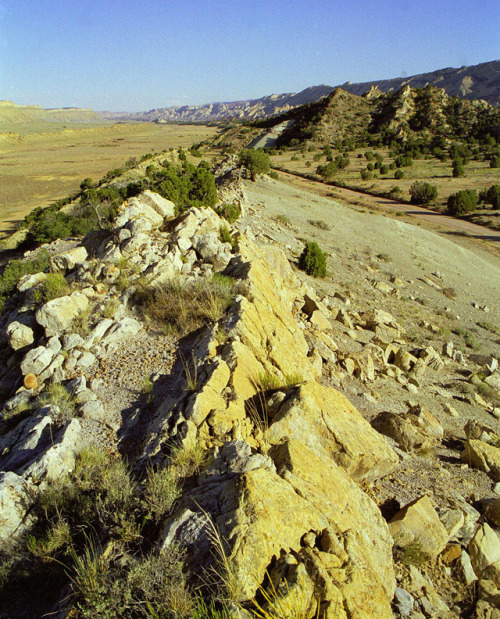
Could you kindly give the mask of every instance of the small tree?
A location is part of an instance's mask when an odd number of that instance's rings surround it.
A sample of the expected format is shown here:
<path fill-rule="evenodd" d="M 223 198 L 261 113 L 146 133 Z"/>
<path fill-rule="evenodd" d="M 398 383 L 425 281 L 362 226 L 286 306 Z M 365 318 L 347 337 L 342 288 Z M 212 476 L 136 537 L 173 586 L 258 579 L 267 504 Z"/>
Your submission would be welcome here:
<path fill-rule="evenodd" d="M 90 189 L 94 187 L 94 182 L 92 178 L 86 176 L 80 184 L 80 189 L 83 191 Z"/>
<path fill-rule="evenodd" d="M 251 180 L 255 181 L 257 174 L 264 174 L 268 172 L 270 168 L 270 160 L 269 155 L 260 149 L 252 150 L 254 149 L 243 149 L 239 155 L 239 164 L 247 168 L 251 176 Z"/>
<path fill-rule="evenodd" d="M 433 201 L 437 196 L 437 187 L 426 182 L 422 181 L 415 181 L 410 188 L 411 204 L 426 205 Z"/>
<path fill-rule="evenodd" d="M 454 216 L 459 216 L 473 211 L 476 209 L 478 201 L 478 194 L 473 190 L 463 190 L 448 196 L 447 204 L 448 212 Z"/>
<path fill-rule="evenodd" d="M 496 155 L 495 157 L 494 155 L 490 161 L 490 168 L 500 168 L 500 155 Z"/>
<path fill-rule="evenodd" d="M 500 209 L 500 185 L 492 185 L 491 187 L 480 192 L 479 199 L 482 202 L 492 205 L 492 209 L 496 210 Z"/>
<path fill-rule="evenodd" d="M 405 175 L 403 170 L 399 169 L 397 169 L 394 175 L 394 178 L 398 180 L 403 179 Z"/>
<path fill-rule="evenodd" d="M 454 178 L 463 177 L 465 176 L 465 169 L 461 159 L 457 159 L 453 161 L 452 168 L 452 175 Z"/>
<path fill-rule="evenodd" d="M 331 161 L 325 165 L 321 165 L 317 166 L 316 173 L 322 177 L 326 181 L 330 180 L 334 177 L 337 172 L 337 166 L 335 162 Z"/>
<path fill-rule="evenodd" d="M 321 278 L 326 276 L 326 253 L 322 251 L 316 242 L 307 242 L 305 247 L 299 258 L 299 268 L 312 276 Z"/>

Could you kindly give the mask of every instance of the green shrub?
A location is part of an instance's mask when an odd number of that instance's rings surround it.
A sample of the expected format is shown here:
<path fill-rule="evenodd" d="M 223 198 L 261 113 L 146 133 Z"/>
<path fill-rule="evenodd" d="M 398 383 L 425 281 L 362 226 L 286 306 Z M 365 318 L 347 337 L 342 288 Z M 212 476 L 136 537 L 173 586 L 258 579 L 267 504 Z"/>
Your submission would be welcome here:
<path fill-rule="evenodd" d="M 362 180 L 369 180 L 373 178 L 373 173 L 367 170 L 361 170 L 360 174 Z"/>
<path fill-rule="evenodd" d="M 394 162 L 397 168 L 412 166 L 413 162 L 410 156 L 406 155 L 399 155 L 395 158 Z"/>
<path fill-rule="evenodd" d="M 35 303 L 45 303 L 51 300 L 65 295 L 69 292 L 70 288 L 64 276 L 60 273 L 49 273 L 44 281 L 35 289 L 34 293 Z"/>
<path fill-rule="evenodd" d="M 426 182 L 422 181 L 415 181 L 410 188 L 411 204 L 427 205 L 437 197 L 437 187 Z"/>
<path fill-rule="evenodd" d="M 478 196 L 475 190 L 463 190 L 449 196 L 447 202 L 447 208 L 449 213 L 454 216 L 460 216 L 472 212 L 476 209 L 478 201 Z"/>
<path fill-rule="evenodd" d="M 45 250 L 39 250 L 34 258 L 13 260 L 8 263 L 0 277 L 0 313 L 3 311 L 4 303 L 16 289 L 17 284 L 22 276 L 45 271 L 49 265 L 49 253 Z"/>
<path fill-rule="evenodd" d="M 312 276 L 321 278 L 326 276 L 326 253 L 322 251 L 316 242 L 307 242 L 305 247 L 299 258 L 299 268 Z"/>
<path fill-rule="evenodd" d="M 181 496 L 181 487 L 179 483 L 179 475 L 177 470 L 172 467 L 164 467 L 157 470 L 149 469 L 144 491 L 144 497 L 147 507 L 154 516 L 156 521 L 159 522 L 167 516 L 176 500 Z"/>
<path fill-rule="evenodd" d="M 479 197 L 480 201 L 489 204 L 491 204 L 493 209 L 496 210 L 500 209 L 500 185 L 491 185 L 488 189 L 481 191 Z"/>
<path fill-rule="evenodd" d="M 387 165 L 381 165 L 380 168 L 380 174 L 385 175 L 387 175 L 389 171 L 389 169 Z"/>
<path fill-rule="evenodd" d="M 236 245 L 236 240 L 235 238 L 231 236 L 229 229 L 225 226 L 221 226 L 219 230 L 219 240 L 223 243 L 229 243 L 233 249 Z"/>
<path fill-rule="evenodd" d="M 255 181 L 257 175 L 268 173 L 270 168 L 270 160 L 269 155 L 260 149 L 243 149 L 239 154 L 239 163 L 248 170 L 251 176 L 251 180 Z"/>
<path fill-rule="evenodd" d="M 465 175 L 465 168 L 461 160 L 454 160 L 452 166 L 452 174 L 453 178 L 464 177 Z"/>
<path fill-rule="evenodd" d="M 405 174 L 403 170 L 399 169 L 398 168 L 395 172 L 394 177 L 395 179 L 399 180 L 403 178 L 404 178 Z"/>
<path fill-rule="evenodd" d="M 270 178 L 274 179 L 272 180 L 277 180 L 279 179 L 279 175 L 278 174 L 275 170 L 271 170 L 268 174 Z"/>
<path fill-rule="evenodd" d="M 215 212 L 220 216 L 227 220 L 231 224 L 235 222 L 239 217 L 241 213 L 241 210 L 238 204 L 232 203 L 225 203 L 214 208 Z"/>
<path fill-rule="evenodd" d="M 322 177 L 326 181 L 330 180 L 334 177 L 337 172 L 337 166 L 335 162 L 331 161 L 328 164 L 322 165 L 317 166 L 316 173 Z"/>
<path fill-rule="evenodd" d="M 500 155 L 496 155 L 495 157 L 494 155 L 490 161 L 490 168 L 500 168 Z"/>

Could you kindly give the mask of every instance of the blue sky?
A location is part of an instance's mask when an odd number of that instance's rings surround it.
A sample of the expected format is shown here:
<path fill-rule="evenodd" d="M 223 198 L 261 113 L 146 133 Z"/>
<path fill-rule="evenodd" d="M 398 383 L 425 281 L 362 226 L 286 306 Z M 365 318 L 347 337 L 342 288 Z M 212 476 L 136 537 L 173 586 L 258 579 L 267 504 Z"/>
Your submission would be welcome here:
<path fill-rule="evenodd" d="M 500 0 L 163 0 L 0 0 L 0 99 L 9 99 L 19 104 L 39 104 L 45 107 L 74 106 L 106 110 L 142 111 L 157 107 L 256 98 L 273 93 L 296 92 L 313 85 L 366 81 L 431 71 L 440 68 L 475 64 L 500 58 Z"/>

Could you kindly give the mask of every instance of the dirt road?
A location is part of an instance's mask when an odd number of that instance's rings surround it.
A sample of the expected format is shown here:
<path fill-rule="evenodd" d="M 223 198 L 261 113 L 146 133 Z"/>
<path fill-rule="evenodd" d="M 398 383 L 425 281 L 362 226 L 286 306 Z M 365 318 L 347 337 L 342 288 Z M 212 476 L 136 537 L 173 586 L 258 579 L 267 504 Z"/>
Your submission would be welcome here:
<path fill-rule="evenodd" d="M 411 218 L 416 218 L 421 222 L 428 228 L 445 235 L 462 235 L 485 241 L 494 242 L 493 251 L 500 256 L 500 232 L 472 223 L 435 212 L 431 210 L 385 198 L 374 196 L 343 188 L 327 185 L 321 182 L 302 178 L 293 174 L 279 171 L 280 179 L 293 186 L 313 192 L 324 197 L 331 197 L 359 207 L 382 210 L 399 218 L 403 214 Z"/>

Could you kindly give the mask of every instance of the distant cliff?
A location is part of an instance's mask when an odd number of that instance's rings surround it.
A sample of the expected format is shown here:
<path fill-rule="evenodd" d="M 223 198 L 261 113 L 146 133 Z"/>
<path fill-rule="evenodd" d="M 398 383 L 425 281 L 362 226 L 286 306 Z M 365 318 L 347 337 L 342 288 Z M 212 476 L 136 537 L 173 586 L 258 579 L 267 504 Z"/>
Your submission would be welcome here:
<path fill-rule="evenodd" d="M 154 122 L 214 122 L 232 119 L 256 119 L 280 114 L 296 106 L 313 102 L 330 93 L 336 86 L 321 85 L 308 88 L 298 93 L 273 94 L 259 99 L 239 101 L 210 103 L 204 105 L 158 108 L 145 112 L 130 114 L 123 112 L 102 112 L 103 117 L 112 120 L 130 120 Z M 444 89 L 449 96 L 457 95 L 466 99 L 483 99 L 495 106 L 500 105 L 500 60 L 489 62 L 467 67 L 441 69 L 433 72 L 410 76 L 360 83 L 346 83 L 341 85 L 342 89 L 354 94 L 362 95 L 369 92 L 374 87 L 383 92 L 399 90 L 406 82 L 414 88 L 422 87 L 428 84 Z"/>

